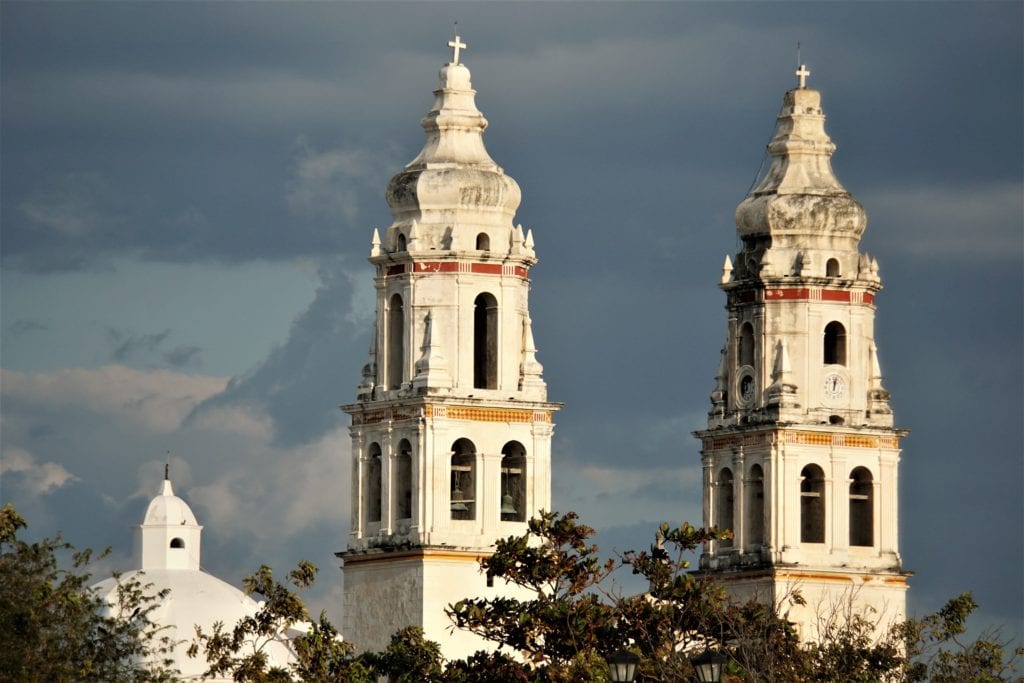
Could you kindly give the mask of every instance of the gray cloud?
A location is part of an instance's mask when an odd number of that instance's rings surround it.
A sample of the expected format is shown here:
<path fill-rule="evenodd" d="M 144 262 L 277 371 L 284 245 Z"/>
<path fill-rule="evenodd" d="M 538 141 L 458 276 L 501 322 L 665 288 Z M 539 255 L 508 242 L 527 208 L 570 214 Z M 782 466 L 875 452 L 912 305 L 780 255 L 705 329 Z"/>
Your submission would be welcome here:
<path fill-rule="evenodd" d="M 198 406 L 190 419 L 199 421 L 207 412 L 229 407 L 255 406 L 273 421 L 276 443 L 287 446 L 313 442 L 340 425 L 343 417 L 336 407 L 351 398 L 351 388 L 358 379 L 358 369 L 365 363 L 371 325 L 369 315 L 373 305 L 361 268 L 353 273 L 343 259 L 324 262 L 320 269 L 321 284 L 312 303 L 294 322 L 285 343 L 274 349 L 262 363 L 247 374 L 232 380 L 224 392 Z"/>
<path fill-rule="evenodd" d="M 114 348 L 111 352 L 111 361 L 122 362 L 157 353 L 159 348 L 172 332 L 169 328 L 160 332 L 144 334 L 132 334 L 119 329 L 108 328 L 107 335 Z"/>

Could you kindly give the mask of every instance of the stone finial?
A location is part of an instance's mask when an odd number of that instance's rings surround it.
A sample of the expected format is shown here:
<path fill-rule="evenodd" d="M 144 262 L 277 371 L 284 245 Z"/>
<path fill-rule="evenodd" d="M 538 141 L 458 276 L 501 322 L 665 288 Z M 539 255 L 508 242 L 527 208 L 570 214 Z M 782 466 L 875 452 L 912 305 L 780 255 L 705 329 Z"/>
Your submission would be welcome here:
<path fill-rule="evenodd" d="M 378 229 L 374 228 L 372 237 L 371 242 L 371 248 L 370 257 L 376 257 L 381 255 L 381 241 Z"/>
<path fill-rule="evenodd" d="M 510 237 L 510 249 L 512 254 L 517 254 L 521 253 L 525 239 L 522 226 L 521 224 L 517 224 Z"/>
<path fill-rule="evenodd" d="M 868 385 L 868 415 L 872 422 L 879 422 L 888 426 L 892 426 L 892 412 L 889 401 L 890 394 L 883 386 L 883 378 L 878 357 L 877 347 L 873 341 L 869 345 L 869 361 L 870 373 Z"/>
<path fill-rule="evenodd" d="M 727 380 L 728 375 L 726 347 L 722 347 L 720 351 L 720 360 L 715 377 L 715 388 L 711 393 L 709 397 L 713 408 L 709 412 L 709 416 L 713 418 L 720 418 L 724 417 L 726 404 Z"/>
<path fill-rule="evenodd" d="M 419 248 L 418 241 L 420 237 L 418 222 L 414 219 L 411 224 L 408 235 L 407 244 L 407 250 L 412 251 Z"/>
<path fill-rule="evenodd" d="M 870 266 L 871 260 L 869 255 L 865 253 L 861 253 L 858 258 L 858 277 L 864 279 L 870 279 Z"/>
<path fill-rule="evenodd" d="M 369 348 L 367 363 L 363 366 L 361 383 L 357 386 L 357 400 L 372 400 L 376 383 L 376 375 L 377 371 L 376 362 L 376 354 L 377 332 L 375 327 Z"/>
<path fill-rule="evenodd" d="M 732 279 L 732 275 L 733 267 L 731 259 L 727 254 L 725 258 L 722 269 L 722 274 L 720 280 L 720 284 L 724 285 L 729 283 Z"/>
<path fill-rule="evenodd" d="M 528 229 L 524 243 L 524 250 L 527 256 L 534 256 L 535 254 L 534 245 L 535 247 L 532 229 Z"/>
<path fill-rule="evenodd" d="M 537 392 L 539 400 L 546 400 L 546 385 L 542 377 L 543 367 L 536 357 L 536 350 L 532 328 L 532 320 L 527 316 L 523 318 L 522 358 L 520 369 L 519 390 L 524 391 L 533 390 Z"/>
<path fill-rule="evenodd" d="M 447 361 L 436 339 L 433 329 L 433 314 L 429 310 L 425 317 L 423 342 L 421 346 L 421 355 L 415 364 L 416 374 L 412 381 L 413 390 L 417 393 L 424 393 L 428 390 L 452 387 L 452 380 L 448 368 Z"/>
<path fill-rule="evenodd" d="M 798 407 L 796 401 L 797 386 L 791 382 L 792 370 L 787 348 L 784 340 L 780 340 L 776 343 L 774 363 L 771 375 L 772 383 L 767 390 L 767 403 L 768 407 L 787 408 L 793 408 Z"/>

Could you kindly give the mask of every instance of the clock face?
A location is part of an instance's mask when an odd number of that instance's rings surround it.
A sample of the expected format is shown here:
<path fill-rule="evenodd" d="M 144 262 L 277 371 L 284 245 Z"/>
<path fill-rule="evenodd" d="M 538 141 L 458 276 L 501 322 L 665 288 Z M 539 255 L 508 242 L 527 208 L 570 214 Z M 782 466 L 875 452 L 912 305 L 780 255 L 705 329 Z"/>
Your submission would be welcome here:
<path fill-rule="evenodd" d="M 833 372 L 825 376 L 823 385 L 824 395 L 826 399 L 835 400 L 839 400 L 845 397 L 847 388 L 846 381 L 842 375 Z"/>
<path fill-rule="evenodd" d="M 744 374 L 740 381 L 739 388 L 740 398 L 743 403 L 749 405 L 754 400 L 754 379 L 752 375 L 748 374 Z"/>

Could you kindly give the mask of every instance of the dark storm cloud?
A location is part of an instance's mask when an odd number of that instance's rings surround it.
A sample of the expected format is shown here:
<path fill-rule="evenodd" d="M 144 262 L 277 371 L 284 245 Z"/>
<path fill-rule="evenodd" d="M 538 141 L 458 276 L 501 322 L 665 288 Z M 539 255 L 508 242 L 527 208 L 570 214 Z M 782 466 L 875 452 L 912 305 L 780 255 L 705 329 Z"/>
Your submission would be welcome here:
<path fill-rule="evenodd" d="M 47 324 L 38 320 L 29 318 L 20 318 L 5 326 L 3 333 L 4 337 L 14 337 L 32 333 L 38 331 L 43 331 L 50 328 Z"/>
<path fill-rule="evenodd" d="M 193 367 L 199 365 L 199 357 L 201 353 L 201 348 L 194 345 L 178 346 L 168 351 L 163 353 L 164 360 L 171 366 L 179 368 L 186 367 Z"/>
<path fill-rule="evenodd" d="M 171 333 L 171 330 L 167 329 L 160 332 L 144 334 L 133 334 L 112 328 L 107 330 L 107 337 L 114 346 L 111 352 L 111 361 L 124 362 L 140 355 L 150 355 L 155 353 Z"/>
<path fill-rule="evenodd" d="M 387 221 L 381 182 L 414 154 L 422 137 L 415 123 L 428 107 L 434 69 L 444 60 L 435 35 L 446 35 L 453 17 L 472 38 L 467 56 L 494 132 L 487 138 L 497 158 L 527 186 L 547 168 L 557 175 L 558 197 L 525 192 L 524 218 L 552 218 L 566 197 L 597 198 L 621 195 L 621 207 L 642 211 L 645 225 L 668 227 L 678 222 L 671 197 L 699 210 L 701 197 L 684 189 L 707 175 L 734 178 L 751 176 L 767 137 L 797 39 L 826 91 L 826 107 L 845 114 L 832 131 L 864 160 L 840 174 L 868 190 L 880 177 L 871 161 L 884 154 L 892 170 L 925 174 L 930 181 L 952 182 L 965 163 L 979 164 L 990 178 L 1007 177 L 1018 165 L 999 149 L 1020 144 L 1020 129 L 998 83 L 1019 74 L 1006 7 L 887 5 L 884 22 L 858 7 L 669 4 L 537 5 L 526 14 L 516 5 L 333 4 L 292 6 L 193 4 L 184 10 L 159 4 L 4 5 L 4 158 L 5 200 L 3 207 L 4 263 L 33 270 L 80 268 L 113 253 L 164 260 L 288 258 L 327 252 L 355 255 L 370 225 Z M 295 144 L 340 158 L 378 160 L 398 144 L 393 165 L 350 168 L 319 188 L 303 187 Z M 570 219 L 606 236 L 622 223 L 592 200 Z M 657 201 L 631 197 L 635 176 L 661 173 Z M 972 103 L 970 107 L 927 106 L 937 92 Z M 924 32 L 919 50 L 906 51 L 904 34 Z M 742 195 L 742 182 L 719 186 L 732 203 Z M 936 145 L 936 136 L 951 129 L 958 135 Z M 302 197 L 319 200 L 313 212 Z"/>
<path fill-rule="evenodd" d="M 207 412 L 230 406 L 257 406 L 273 420 L 275 443 L 285 447 L 311 442 L 342 425 L 342 417 L 336 406 L 352 398 L 350 388 L 359 378 L 359 369 L 366 361 L 372 323 L 368 315 L 373 309 L 368 297 L 360 300 L 360 288 L 342 260 L 325 263 L 320 269 L 321 285 L 308 309 L 294 321 L 286 342 L 273 350 L 259 366 L 249 373 L 231 381 L 225 391 L 196 408 L 191 418 L 199 419 Z M 357 274 L 364 276 L 361 267 Z"/>

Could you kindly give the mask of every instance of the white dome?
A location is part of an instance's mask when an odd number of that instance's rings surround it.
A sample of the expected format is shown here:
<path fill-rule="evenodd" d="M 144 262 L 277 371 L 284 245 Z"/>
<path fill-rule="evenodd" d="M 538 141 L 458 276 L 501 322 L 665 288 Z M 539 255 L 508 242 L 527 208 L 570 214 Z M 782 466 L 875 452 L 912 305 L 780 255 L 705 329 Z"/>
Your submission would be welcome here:
<path fill-rule="evenodd" d="M 207 633 L 212 632 L 214 622 L 223 622 L 225 629 L 229 631 L 244 617 L 254 615 L 259 608 L 259 603 L 227 583 L 211 575 L 198 570 L 178 569 L 154 569 L 145 571 L 131 571 L 122 575 L 121 582 L 135 578 L 145 587 L 147 595 L 155 595 L 168 588 L 168 595 L 161 600 L 158 608 L 151 613 L 152 622 L 169 628 L 161 633 L 177 643 L 170 657 L 184 680 L 200 680 L 208 665 L 202 654 L 192 659 L 187 654 L 188 647 L 195 638 L 195 626 L 199 626 Z M 286 667 L 294 660 L 294 654 L 285 642 L 273 642 L 266 649 L 270 665 Z M 95 585 L 94 589 L 115 611 L 117 603 L 117 579 L 109 578 Z M 297 635 L 298 631 L 287 635 Z"/>
<path fill-rule="evenodd" d="M 242 618 L 254 615 L 261 605 L 238 589 L 200 569 L 200 537 L 202 529 L 187 503 L 175 495 L 169 477 L 162 481 L 160 493 L 150 502 L 142 525 L 138 527 L 140 535 L 140 569 L 124 573 L 119 581 L 137 579 L 147 595 L 157 596 L 165 589 L 169 591 L 149 616 L 154 624 L 168 627 L 158 635 L 168 637 L 176 644 L 168 655 L 183 680 L 200 680 L 209 666 L 202 654 L 192 659 L 186 653 L 195 636 L 196 625 L 209 634 L 215 622 L 221 622 L 229 633 Z M 286 641 L 305 630 L 293 630 L 284 634 L 285 639 L 267 644 L 263 651 L 268 654 L 269 666 L 286 667 L 295 660 L 294 653 Z M 118 602 L 118 580 L 112 577 L 96 584 L 91 588 L 110 606 L 112 614 L 116 614 Z"/>
<path fill-rule="evenodd" d="M 164 490 L 149 503 L 142 525 L 163 525 L 165 524 L 198 526 L 197 521 L 190 507 L 185 501 L 173 494 L 169 480 L 164 480 Z"/>

